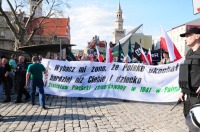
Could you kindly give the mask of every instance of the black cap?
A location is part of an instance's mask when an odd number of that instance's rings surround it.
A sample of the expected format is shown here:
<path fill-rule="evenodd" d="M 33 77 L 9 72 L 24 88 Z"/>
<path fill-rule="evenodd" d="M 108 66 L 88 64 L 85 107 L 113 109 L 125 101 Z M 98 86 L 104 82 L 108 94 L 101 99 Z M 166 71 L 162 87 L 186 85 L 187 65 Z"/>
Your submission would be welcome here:
<path fill-rule="evenodd" d="M 168 52 L 164 50 L 163 53 L 169 54 L 168 53 Z"/>
<path fill-rule="evenodd" d="M 189 34 L 200 34 L 200 28 L 195 28 L 197 27 L 193 28 L 190 28 L 189 30 L 182 34 L 180 34 L 180 37 L 184 37 Z"/>

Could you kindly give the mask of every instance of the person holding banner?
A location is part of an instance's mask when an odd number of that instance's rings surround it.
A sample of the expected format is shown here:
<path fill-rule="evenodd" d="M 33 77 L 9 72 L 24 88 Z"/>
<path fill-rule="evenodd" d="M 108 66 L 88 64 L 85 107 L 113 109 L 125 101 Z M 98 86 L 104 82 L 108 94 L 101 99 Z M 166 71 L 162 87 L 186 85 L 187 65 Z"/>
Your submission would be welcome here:
<path fill-rule="evenodd" d="M 179 97 L 179 100 L 184 101 L 184 107 L 183 109 L 184 115 L 186 119 L 186 124 L 191 132 L 196 132 L 200 131 L 200 129 L 196 127 L 193 123 L 193 121 L 189 113 L 191 109 L 194 104 L 199 104 L 200 102 L 199 94 L 200 92 L 200 28 L 191 28 L 185 33 L 179 35 L 182 37 L 186 37 L 186 45 L 190 47 L 190 50 L 187 52 L 184 63 L 180 65 L 179 78 L 179 84 L 182 90 L 182 91 Z M 185 97 L 186 94 L 186 99 Z"/>
<path fill-rule="evenodd" d="M 26 87 L 28 87 L 29 81 L 29 77 L 30 79 L 30 85 L 31 95 L 30 93 L 31 97 L 31 104 L 34 105 L 35 105 L 35 97 L 36 87 L 38 87 L 39 91 L 39 99 L 41 108 L 45 110 L 47 109 L 45 105 L 45 101 L 44 86 L 43 77 L 43 73 L 46 74 L 47 74 L 47 72 L 45 68 L 42 64 L 36 62 L 38 62 L 38 57 L 34 56 L 33 55 L 32 60 L 33 64 L 30 64 L 28 67 L 26 75 Z"/>

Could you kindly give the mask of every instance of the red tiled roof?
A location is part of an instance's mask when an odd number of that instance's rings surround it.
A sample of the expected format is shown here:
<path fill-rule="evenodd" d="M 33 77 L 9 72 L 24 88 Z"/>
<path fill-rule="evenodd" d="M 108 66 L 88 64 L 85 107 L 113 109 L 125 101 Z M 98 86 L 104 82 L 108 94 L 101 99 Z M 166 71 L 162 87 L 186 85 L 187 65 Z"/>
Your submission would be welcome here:
<path fill-rule="evenodd" d="M 36 35 L 47 36 L 54 36 L 52 35 L 61 36 L 66 36 L 69 31 L 67 30 L 70 30 L 69 23 L 70 20 L 67 18 L 45 18 L 43 22 L 42 27 L 37 31 Z M 37 27 L 39 23 L 43 20 L 43 18 L 39 18 L 35 20 L 34 20 L 29 27 L 28 31 L 27 32 L 29 35 L 33 29 Z M 24 22 L 26 22 L 28 19 L 29 18 L 25 18 Z"/>

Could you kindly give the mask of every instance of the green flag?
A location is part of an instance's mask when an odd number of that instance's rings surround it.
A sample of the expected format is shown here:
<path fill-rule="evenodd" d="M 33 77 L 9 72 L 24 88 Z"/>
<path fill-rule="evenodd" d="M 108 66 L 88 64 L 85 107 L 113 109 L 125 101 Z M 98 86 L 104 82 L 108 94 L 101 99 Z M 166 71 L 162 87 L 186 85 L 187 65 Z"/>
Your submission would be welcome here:
<path fill-rule="evenodd" d="M 131 42 L 130 37 L 129 39 L 128 52 L 129 62 L 132 62 L 132 55 Z"/>
<path fill-rule="evenodd" d="M 67 45 L 66 48 L 66 59 L 69 61 L 76 61 L 76 58 L 69 49 Z"/>
<path fill-rule="evenodd" d="M 123 50 L 121 46 L 120 41 L 119 43 L 118 56 L 117 62 L 123 62 L 124 56 Z"/>

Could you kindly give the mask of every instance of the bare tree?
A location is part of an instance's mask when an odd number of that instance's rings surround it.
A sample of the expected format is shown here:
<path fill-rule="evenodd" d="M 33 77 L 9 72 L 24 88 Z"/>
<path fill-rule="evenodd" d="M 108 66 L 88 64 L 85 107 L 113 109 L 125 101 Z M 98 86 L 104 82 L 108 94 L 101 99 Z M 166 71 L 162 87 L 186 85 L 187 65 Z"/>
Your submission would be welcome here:
<path fill-rule="evenodd" d="M 14 46 L 14 50 L 16 51 L 20 47 L 29 45 L 29 44 L 38 30 L 42 27 L 43 24 L 45 24 L 45 19 L 47 19 L 51 17 L 54 17 L 60 14 L 62 14 L 62 10 L 67 7 L 68 9 L 69 7 L 68 0 L 6 0 L 0 0 L 0 12 L 2 16 L 3 16 L 15 39 Z M 35 6 L 31 7 L 30 7 L 32 11 L 30 13 L 27 17 L 26 21 L 24 21 L 24 12 L 21 11 L 26 11 L 27 13 L 27 5 L 28 5 L 30 1 L 34 1 L 36 2 Z M 37 17 L 35 17 L 36 10 L 38 9 L 41 3 L 42 3 L 43 7 L 41 8 L 44 8 L 42 13 L 41 16 Z M 2 6 L 3 4 L 3 2 L 7 2 L 8 5 L 10 9 L 9 11 L 11 13 L 12 21 L 11 19 L 7 12 Z M 35 20 L 37 23 L 35 27 L 31 29 L 31 32 L 27 33 L 27 32 L 30 28 L 30 26 Z M 40 19 L 40 21 L 39 21 L 36 20 Z"/>

